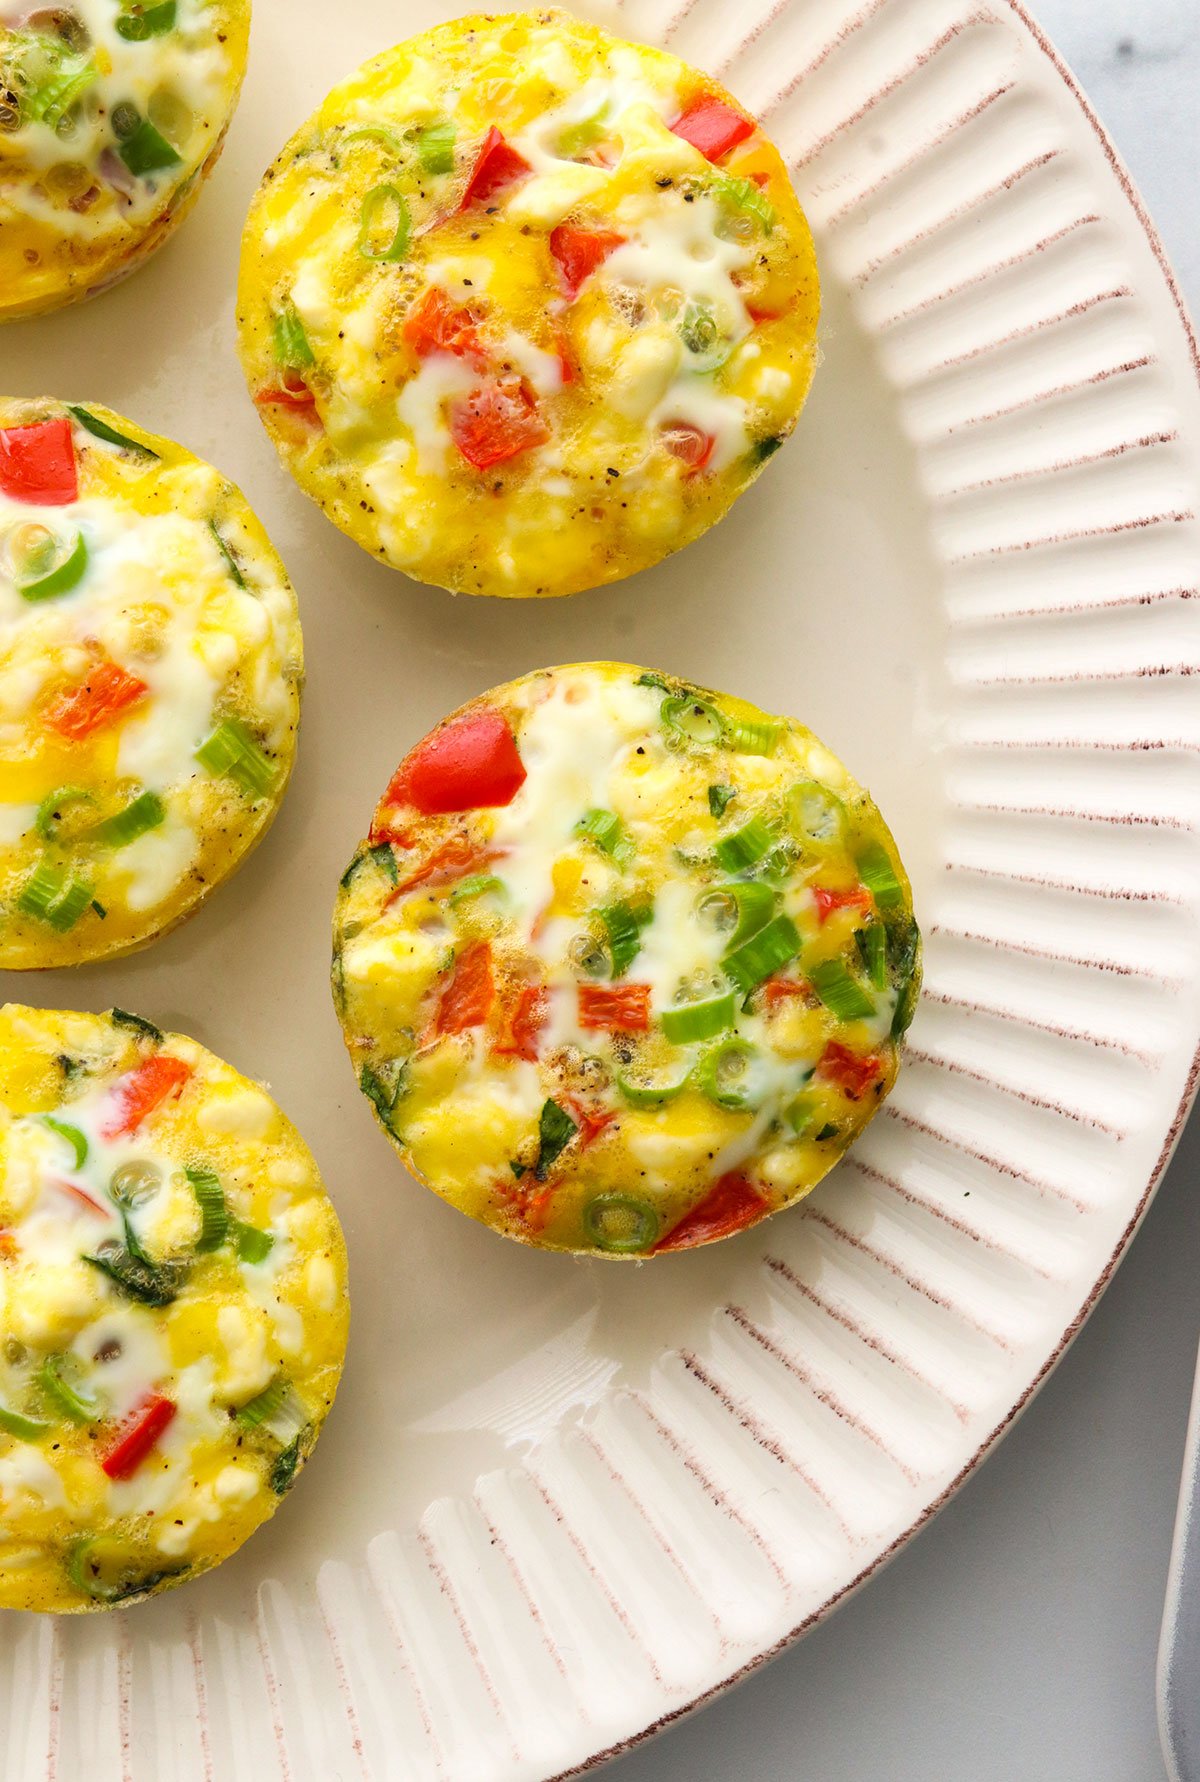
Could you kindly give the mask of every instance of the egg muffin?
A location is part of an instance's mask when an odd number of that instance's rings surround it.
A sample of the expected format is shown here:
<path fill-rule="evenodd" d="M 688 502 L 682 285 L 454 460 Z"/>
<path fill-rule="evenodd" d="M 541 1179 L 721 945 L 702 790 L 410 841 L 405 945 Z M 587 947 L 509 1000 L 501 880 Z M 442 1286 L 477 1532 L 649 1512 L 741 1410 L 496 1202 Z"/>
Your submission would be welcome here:
<path fill-rule="evenodd" d="M 274 1511 L 308 1459 L 336 1391 L 347 1340 L 346 1258 L 341 1232 L 310 1151 L 267 1093 L 196 1043 L 115 1008 L 103 1016 L 5 1006 L 0 1009 L 0 1606 L 67 1613 L 109 1607 L 164 1590 L 223 1561 Z"/>
<path fill-rule="evenodd" d="M 694 1248 L 744 1229 L 808 1194 L 862 1130 L 893 1083 L 920 984 L 920 943 L 907 876 L 877 807 L 839 762 L 805 727 L 732 697 L 624 664 L 594 663 L 543 670 L 484 694 L 445 720 L 403 759 L 339 887 L 334 920 L 333 991 L 358 1081 L 384 1131 L 415 1174 L 450 1204 L 511 1238 L 552 1250 L 637 1258 Z"/>
<path fill-rule="evenodd" d="M 57 967 L 138 948 L 188 914 L 233 869 L 265 831 L 278 808 L 294 758 L 303 650 L 294 593 L 267 535 L 236 488 L 186 450 L 96 405 L 0 401 L 0 968 Z"/>
<path fill-rule="evenodd" d="M 126 276 L 163 242 L 188 211 L 219 155 L 247 62 L 250 0 L 64 0 L 63 4 L 12 8 L 0 26 L 0 182 L 3 186 L 3 222 L 0 226 L 0 320 L 37 314 L 89 296 Z"/>
<path fill-rule="evenodd" d="M 720 519 L 794 427 L 812 378 L 820 295 L 811 235 L 779 154 L 743 109 L 714 81 L 665 52 L 622 41 L 556 10 L 445 23 L 371 60 L 334 90 L 268 169 L 245 226 L 238 305 L 241 351 L 251 394 L 287 468 L 337 525 L 385 563 L 455 591 L 502 596 L 557 596 L 611 581 L 657 562 Z"/>

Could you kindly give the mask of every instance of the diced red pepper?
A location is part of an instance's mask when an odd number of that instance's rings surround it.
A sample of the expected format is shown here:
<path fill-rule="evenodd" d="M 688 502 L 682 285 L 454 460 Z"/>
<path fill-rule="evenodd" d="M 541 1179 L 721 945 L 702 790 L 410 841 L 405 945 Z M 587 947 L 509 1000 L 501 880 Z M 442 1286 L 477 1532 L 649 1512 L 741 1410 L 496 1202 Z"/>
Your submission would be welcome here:
<path fill-rule="evenodd" d="M 295 389 L 280 386 L 263 389 L 257 392 L 254 398 L 256 405 L 263 407 L 277 406 L 315 417 L 315 395 L 305 386 Z"/>
<path fill-rule="evenodd" d="M 586 1150 L 603 1131 L 617 1119 L 617 1114 L 613 1111 L 599 1111 L 588 1108 L 574 1099 L 567 1096 L 566 1103 L 578 1129 L 577 1140 L 577 1151 Z"/>
<path fill-rule="evenodd" d="M 168 1098 L 181 1092 L 192 1074 L 191 1067 L 180 1058 L 160 1053 L 145 1059 L 116 1083 L 110 1094 L 110 1109 L 101 1128 L 101 1136 L 110 1139 L 131 1134 Z"/>
<path fill-rule="evenodd" d="M 745 304 L 747 314 L 753 323 L 758 324 L 780 319 L 784 311 L 762 308 L 750 303 Z"/>
<path fill-rule="evenodd" d="M 692 144 L 711 162 L 718 162 L 735 146 L 753 133 L 756 126 L 752 120 L 715 98 L 700 96 L 692 102 L 670 127 L 673 133 Z"/>
<path fill-rule="evenodd" d="M 473 944 L 457 957 L 453 977 L 441 997 L 434 1029 L 438 1035 L 454 1034 L 487 1022 L 495 1000 L 491 947 L 486 941 Z"/>
<path fill-rule="evenodd" d="M 475 319 L 470 310 L 453 304 L 445 292 L 435 286 L 428 286 L 406 315 L 402 331 L 405 339 L 421 357 L 440 351 L 469 359 L 483 367 L 487 361 L 486 350 L 479 336 Z"/>
<path fill-rule="evenodd" d="M 93 1197 L 77 1186 L 60 1178 L 52 1178 L 51 1185 L 65 1195 L 70 1197 L 91 1212 L 107 1220 L 111 1215 L 111 1207 L 105 1208 Z"/>
<path fill-rule="evenodd" d="M 615 249 L 624 244 L 626 237 L 612 231 L 583 229 L 567 224 L 561 224 L 552 230 L 549 239 L 550 251 L 558 265 L 565 293 L 572 301 L 583 284 Z"/>
<path fill-rule="evenodd" d="M 176 1414 L 176 1402 L 155 1393 L 144 1399 L 123 1425 L 116 1442 L 101 1458 L 101 1468 L 110 1479 L 121 1480 L 131 1477 L 148 1455 Z"/>
<path fill-rule="evenodd" d="M 564 386 L 575 384 L 580 381 L 580 369 L 573 344 L 568 334 L 561 329 L 557 332 L 555 348 L 561 369 L 562 382 Z"/>
<path fill-rule="evenodd" d="M 721 1177 L 706 1198 L 681 1219 L 654 1247 L 654 1254 L 689 1249 L 723 1238 L 753 1225 L 767 1213 L 768 1205 L 761 1193 L 749 1179 L 738 1171 L 733 1171 Z"/>
<path fill-rule="evenodd" d="M 668 451 L 683 462 L 691 472 L 696 473 L 706 468 L 712 457 L 716 444 L 716 438 L 691 423 L 679 422 L 669 424 L 663 431 L 663 441 Z"/>
<path fill-rule="evenodd" d="M 389 902 L 417 885 L 424 883 L 447 884 L 481 870 L 503 854 L 503 850 L 484 848 L 473 842 L 465 834 L 452 837 L 435 851 L 423 865 L 399 883 L 389 897 Z"/>
<path fill-rule="evenodd" d="M 580 983 L 578 987 L 578 1006 L 580 1027 L 588 1030 L 645 1031 L 649 1026 L 651 986 L 643 983 L 612 985 L 593 983 Z"/>
<path fill-rule="evenodd" d="M 782 1003 L 791 999 L 808 995 L 810 987 L 805 981 L 777 974 L 767 979 L 760 988 L 767 1008 L 773 1010 Z"/>
<path fill-rule="evenodd" d="M 548 1017 L 547 994 L 542 985 L 526 984 L 521 989 L 515 1003 L 506 1010 L 502 1022 L 501 1031 L 494 1048 L 496 1055 L 537 1061 L 540 1035 Z"/>
<path fill-rule="evenodd" d="M 823 926 L 831 915 L 848 908 L 856 908 L 864 915 L 869 915 L 871 908 L 871 897 L 866 888 L 860 885 L 851 891 L 834 891 L 819 886 L 812 888 L 817 907 L 819 925 Z"/>
<path fill-rule="evenodd" d="M 450 433 L 462 456 L 478 471 L 505 462 L 547 441 L 551 434 L 541 417 L 536 399 L 519 376 L 490 379 L 451 404 L 448 417 Z"/>
<path fill-rule="evenodd" d="M 0 1230 L 0 1260 L 10 1260 L 16 1257 L 17 1251 L 17 1244 L 15 1234 L 9 1230 Z"/>
<path fill-rule="evenodd" d="M 496 127 L 492 125 L 483 141 L 459 208 L 464 210 L 474 203 L 484 203 L 497 192 L 532 170 L 531 166 L 519 152 L 510 145 Z"/>
<path fill-rule="evenodd" d="M 410 805 L 426 816 L 509 805 L 527 777 L 509 722 L 496 707 L 475 708 L 447 721 L 414 747 L 400 764 L 384 796 L 381 810 L 396 805 Z"/>
<path fill-rule="evenodd" d="M 114 722 L 148 693 L 148 684 L 105 657 L 88 674 L 84 680 L 54 696 L 43 712 L 44 723 L 68 741 L 83 741 L 96 730 Z"/>
<path fill-rule="evenodd" d="M 70 420 L 64 416 L 39 423 L 0 430 L 0 490 L 14 499 L 36 505 L 65 505 L 78 499 L 77 469 Z"/>
<path fill-rule="evenodd" d="M 849 1100 L 857 1101 L 882 1074 L 883 1068 L 882 1061 L 875 1055 L 860 1057 L 838 1042 L 832 1042 L 827 1047 L 817 1067 L 817 1074 L 837 1084 Z"/>

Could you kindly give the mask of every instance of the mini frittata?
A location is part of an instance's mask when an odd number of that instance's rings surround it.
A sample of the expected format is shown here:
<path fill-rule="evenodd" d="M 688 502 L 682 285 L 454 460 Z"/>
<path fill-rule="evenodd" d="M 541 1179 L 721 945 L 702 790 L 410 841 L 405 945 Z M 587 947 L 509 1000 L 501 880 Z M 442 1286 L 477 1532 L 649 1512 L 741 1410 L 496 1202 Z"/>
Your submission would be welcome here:
<path fill-rule="evenodd" d="M 354 1068 L 381 1125 L 414 1173 L 452 1205 L 514 1239 L 555 1250 L 638 1258 L 696 1247 L 744 1229 L 807 1194 L 850 1145 L 892 1085 L 920 986 L 920 943 L 907 876 L 875 803 L 809 730 L 740 700 L 628 665 L 596 663 L 543 670 L 484 694 L 445 720 L 405 757 L 378 805 L 370 832 L 342 878 L 334 919 L 334 993 Z"/>
<path fill-rule="evenodd" d="M 229 1556 L 275 1509 L 309 1456 L 337 1389 L 347 1340 L 346 1256 L 341 1231 L 310 1152 L 268 1093 L 193 1041 L 116 1009 L 104 1015 L 0 1007 L 0 1607 L 74 1613 L 129 1602 L 196 1576 Z"/>
<path fill-rule="evenodd" d="M 187 213 L 219 155 L 247 62 L 250 0 L 64 0 L 63 4 L 22 6 L 7 0 L 0 28 L 0 321 L 40 313 L 92 295 L 128 275 L 162 243 Z"/>
<path fill-rule="evenodd" d="M 295 597 L 283 566 L 239 490 L 191 453 L 106 409 L 47 401 L 0 403 L 0 968 L 55 967 L 125 952 L 144 944 L 188 914 L 228 875 L 266 830 L 282 798 L 294 756 L 303 661 Z"/>
<path fill-rule="evenodd" d="M 689 542 L 721 518 L 795 426 L 813 375 L 820 292 L 811 236 L 780 156 L 755 123 L 717 83 L 665 52 L 626 42 L 554 10 L 448 22 L 370 61 L 333 91 L 266 172 L 245 229 L 238 306 L 242 356 L 251 392 L 286 467 L 342 530 L 390 565 L 455 591 L 502 596 L 561 596 L 631 574 Z"/>

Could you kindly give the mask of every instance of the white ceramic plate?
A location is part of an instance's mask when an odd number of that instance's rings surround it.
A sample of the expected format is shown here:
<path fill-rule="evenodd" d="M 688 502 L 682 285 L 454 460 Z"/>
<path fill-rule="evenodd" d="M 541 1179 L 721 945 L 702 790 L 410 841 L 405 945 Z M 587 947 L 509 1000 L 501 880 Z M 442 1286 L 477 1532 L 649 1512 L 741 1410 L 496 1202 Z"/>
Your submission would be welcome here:
<path fill-rule="evenodd" d="M 251 71 L 223 165 L 177 242 L 133 281 L 94 305 L 0 335 L 5 391 L 102 400 L 200 451 L 242 483 L 290 565 L 301 595 L 311 672 L 299 767 L 281 819 L 260 853 L 194 922 L 131 963 L 5 982 L 7 994 L 99 1010 L 115 1000 L 196 1037 L 270 1083 L 316 1149 L 350 1238 L 355 1320 L 347 1382 L 311 1469 L 274 1523 L 219 1572 L 147 1607 L 78 1624 L 5 1616 L 0 1643 L 1 1766 L 11 1782 L 302 1782 L 543 1778 L 572 1772 L 700 1700 L 822 1615 L 925 1519 L 1011 1420 L 1078 1327 L 1144 1210 L 1194 1084 L 1200 951 L 1200 716 L 1190 677 L 1200 672 L 1200 417 L 1195 348 L 1152 231 L 1085 103 L 1013 0 L 632 0 L 605 19 L 718 71 L 782 142 L 818 236 L 826 280 L 825 363 L 798 436 L 726 523 L 681 557 L 628 583 L 555 605 L 456 601 L 376 567 L 321 519 L 277 469 L 234 362 L 233 293 L 239 227 L 259 170 L 337 76 L 451 5 L 258 0 Z M 486 686 L 548 662 L 607 656 L 654 663 L 800 715 L 872 785 L 911 863 L 927 940 L 927 991 L 897 1091 L 855 1152 L 807 1205 L 734 1243 L 638 1269 L 571 1263 L 507 1245 L 406 1181 L 350 1079 L 326 987 L 333 885 L 394 762 L 440 713 Z M 860 643 L 854 664 L 837 645 L 848 616 Z"/>

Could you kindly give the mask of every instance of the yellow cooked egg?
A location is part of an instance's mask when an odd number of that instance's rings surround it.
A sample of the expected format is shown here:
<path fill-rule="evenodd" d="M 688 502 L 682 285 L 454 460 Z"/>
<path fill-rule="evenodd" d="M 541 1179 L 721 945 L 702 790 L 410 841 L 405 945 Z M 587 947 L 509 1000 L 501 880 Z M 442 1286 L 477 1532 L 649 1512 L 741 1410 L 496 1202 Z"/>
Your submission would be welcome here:
<path fill-rule="evenodd" d="M 375 58 L 336 88 L 268 169 L 245 226 L 238 305 L 241 350 L 250 390 L 285 465 L 339 527 L 391 566 L 457 591 L 506 596 L 559 596 L 613 580 L 654 563 L 718 521 L 795 426 L 813 375 L 820 292 L 811 236 L 778 152 L 723 88 L 677 59 L 551 10 L 448 22 Z"/>
<path fill-rule="evenodd" d="M 228 875 L 266 830 L 281 801 L 294 757 L 303 651 L 294 593 L 270 541 L 238 490 L 192 454 L 100 407 L 44 402 L 0 402 L 0 968 L 57 966 L 126 952 L 145 943 L 187 915 Z"/>
<path fill-rule="evenodd" d="M 386 1134 L 414 1173 L 451 1204 L 514 1239 L 546 1248 L 629 1258 L 692 1248 L 743 1230 L 808 1193 L 855 1139 L 893 1084 L 920 985 L 921 951 L 908 880 L 889 831 L 870 797 L 804 726 L 733 698 L 625 664 L 593 663 L 544 670 L 483 694 L 438 725 L 400 764 L 340 885 L 334 917 L 334 996 L 358 1080 Z"/>
<path fill-rule="evenodd" d="M 346 1258 L 340 1228 L 308 1148 L 268 1095 L 196 1043 L 118 1010 L 99 1016 L 5 1005 L 0 1020 L 0 1606 L 66 1613 L 106 1608 L 169 1588 L 222 1562 L 274 1511 L 311 1452 L 337 1388 L 347 1340 Z"/>

